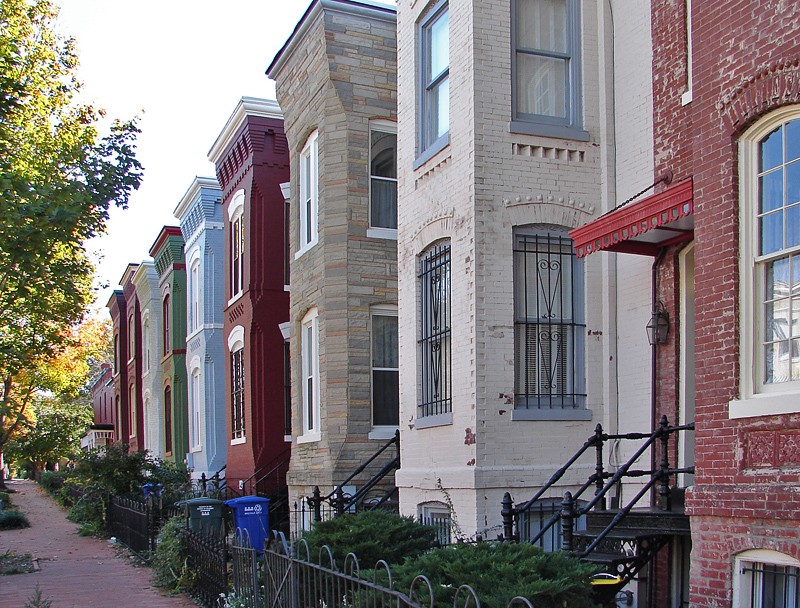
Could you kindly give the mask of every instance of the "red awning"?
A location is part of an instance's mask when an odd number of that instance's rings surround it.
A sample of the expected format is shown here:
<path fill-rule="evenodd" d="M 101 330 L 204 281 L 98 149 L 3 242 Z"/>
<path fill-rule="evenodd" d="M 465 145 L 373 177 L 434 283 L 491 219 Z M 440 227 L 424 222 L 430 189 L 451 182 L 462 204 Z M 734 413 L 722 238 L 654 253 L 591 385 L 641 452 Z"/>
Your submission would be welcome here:
<path fill-rule="evenodd" d="M 689 178 L 659 193 L 619 207 L 605 214 L 594 221 L 573 230 L 569 234 L 573 239 L 577 256 L 582 257 L 600 250 L 657 256 L 660 247 L 691 239 L 693 235 L 694 226 L 693 217 L 693 180 Z"/>

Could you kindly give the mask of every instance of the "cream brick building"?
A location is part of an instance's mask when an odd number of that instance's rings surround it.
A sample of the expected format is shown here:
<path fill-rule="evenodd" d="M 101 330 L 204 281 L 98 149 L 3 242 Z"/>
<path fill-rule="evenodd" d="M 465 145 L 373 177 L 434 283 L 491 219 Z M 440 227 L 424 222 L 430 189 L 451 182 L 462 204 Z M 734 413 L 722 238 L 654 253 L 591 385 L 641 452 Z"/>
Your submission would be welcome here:
<path fill-rule="evenodd" d="M 499 534 L 501 497 L 508 489 L 516 501 L 528 499 L 590 436 L 599 422 L 608 433 L 649 428 L 649 351 L 617 353 L 617 334 L 644 332 L 650 302 L 616 285 L 616 254 L 576 259 L 567 232 L 596 218 L 651 181 L 652 172 L 628 162 L 619 198 L 615 163 L 616 119 L 634 147 L 618 153 L 652 164 L 651 72 L 648 55 L 627 59 L 616 50 L 612 11 L 624 22 L 625 52 L 650 47 L 649 8 L 632 2 L 599 3 L 577 0 L 552 3 L 532 0 L 454 1 L 398 0 L 398 227 L 401 467 L 396 476 L 404 515 L 455 518 L 463 536 Z M 618 356 L 641 361 L 634 393 L 619 390 Z M 589 460 L 559 483 L 554 499 L 586 480 L 595 464 Z M 613 306 L 620 297 L 630 309 L 631 319 L 618 317 Z M 628 89 L 614 100 L 615 66 Z M 638 265 L 642 282 L 649 282 L 649 260 L 624 262 Z"/>
<path fill-rule="evenodd" d="M 395 169 L 396 87 L 395 8 L 380 3 L 348 0 L 314 0 L 291 36 L 268 68 L 268 75 L 276 81 L 278 102 L 283 110 L 291 164 L 289 191 L 290 322 L 288 330 L 291 354 L 292 392 L 292 453 L 288 481 L 291 502 L 297 504 L 317 486 L 326 495 L 393 435 L 397 427 L 397 352 L 396 173 Z"/>

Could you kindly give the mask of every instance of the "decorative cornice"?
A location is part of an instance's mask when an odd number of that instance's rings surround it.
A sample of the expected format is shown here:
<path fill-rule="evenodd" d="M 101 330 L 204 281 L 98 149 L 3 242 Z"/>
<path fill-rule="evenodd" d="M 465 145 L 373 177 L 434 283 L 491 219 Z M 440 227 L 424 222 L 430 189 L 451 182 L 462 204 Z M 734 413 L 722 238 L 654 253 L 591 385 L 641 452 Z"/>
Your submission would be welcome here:
<path fill-rule="evenodd" d="M 250 97 L 242 97 L 226 124 L 209 151 L 208 156 L 209 160 L 216 165 L 224 153 L 232 143 L 238 131 L 244 123 L 248 116 L 253 116 L 283 120 L 283 115 L 277 101 Z"/>
<path fill-rule="evenodd" d="M 299 21 L 289 38 L 274 57 L 266 72 L 268 76 L 274 80 L 302 41 L 317 17 L 321 14 L 323 10 L 348 15 L 395 23 L 397 19 L 397 10 L 395 6 L 369 0 L 314 0 Z"/>
<path fill-rule="evenodd" d="M 221 192 L 220 186 L 216 178 L 196 176 L 172 214 L 179 220 L 182 220 L 189 208 L 200 194 L 202 188 L 217 190 Z"/>
<path fill-rule="evenodd" d="M 740 132 L 759 116 L 768 111 L 790 103 L 800 103 L 800 56 L 774 62 L 769 65 L 763 65 L 756 70 L 754 74 L 742 82 L 716 103 L 716 108 L 727 121 L 731 133 Z"/>
<path fill-rule="evenodd" d="M 176 236 L 183 240 L 183 236 L 179 226 L 164 226 L 149 251 L 150 255 L 155 258 L 159 250 L 170 236 Z"/>
<path fill-rule="evenodd" d="M 124 286 L 130 277 L 135 273 L 137 268 L 138 268 L 139 264 L 135 264 L 131 263 L 126 268 L 120 280 L 120 286 Z"/>

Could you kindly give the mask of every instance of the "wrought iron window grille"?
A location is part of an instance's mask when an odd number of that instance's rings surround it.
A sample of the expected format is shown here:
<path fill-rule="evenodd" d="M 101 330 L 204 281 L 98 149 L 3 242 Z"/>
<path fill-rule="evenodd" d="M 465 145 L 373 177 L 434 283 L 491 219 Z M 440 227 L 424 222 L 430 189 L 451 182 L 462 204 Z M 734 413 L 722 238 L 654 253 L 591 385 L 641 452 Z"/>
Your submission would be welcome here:
<path fill-rule="evenodd" d="M 451 395 L 451 370 L 452 366 L 451 345 L 451 281 L 450 248 L 449 242 L 434 246 L 421 258 L 419 275 L 421 303 L 421 329 L 419 343 L 421 359 L 421 381 L 420 402 L 418 406 L 418 417 L 424 417 L 452 412 Z"/>

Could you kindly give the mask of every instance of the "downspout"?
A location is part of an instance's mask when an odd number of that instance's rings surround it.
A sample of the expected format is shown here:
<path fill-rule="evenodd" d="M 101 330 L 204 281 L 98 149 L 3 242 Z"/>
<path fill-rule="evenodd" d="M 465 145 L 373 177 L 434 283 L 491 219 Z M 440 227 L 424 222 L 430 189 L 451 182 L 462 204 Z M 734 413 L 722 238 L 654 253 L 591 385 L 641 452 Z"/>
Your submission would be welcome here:
<path fill-rule="evenodd" d="M 657 380 L 658 376 L 657 357 L 657 341 L 654 339 L 651 348 L 651 431 L 655 429 L 655 422 L 658 418 L 657 411 Z M 659 247 L 659 253 L 654 262 L 651 271 L 651 314 L 655 314 L 658 309 L 658 301 L 657 286 L 658 270 L 666 254 L 666 247 Z M 655 470 L 657 462 L 655 449 L 651 449 L 651 470 Z"/>

